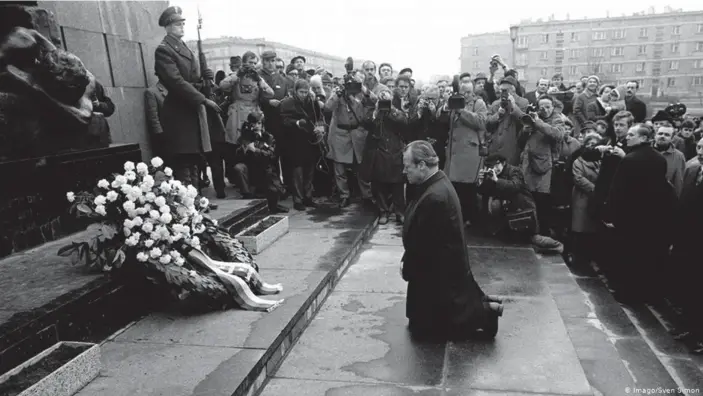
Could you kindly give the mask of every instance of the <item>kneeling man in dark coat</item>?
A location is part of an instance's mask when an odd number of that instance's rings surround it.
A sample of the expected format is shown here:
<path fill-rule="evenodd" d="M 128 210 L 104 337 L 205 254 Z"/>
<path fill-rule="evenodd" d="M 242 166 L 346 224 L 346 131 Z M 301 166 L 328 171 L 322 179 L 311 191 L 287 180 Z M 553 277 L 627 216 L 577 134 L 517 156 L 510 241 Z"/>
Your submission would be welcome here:
<path fill-rule="evenodd" d="M 501 300 L 485 295 L 474 279 L 470 269 L 460 202 L 451 183 L 445 174 L 438 169 L 439 159 L 431 144 L 425 141 L 414 141 L 407 146 L 403 154 L 404 171 L 410 184 L 416 185 L 412 200 L 407 206 L 403 231 L 403 243 L 405 250 L 401 265 L 402 278 L 408 282 L 406 315 L 409 320 L 409 327 L 414 336 L 450 339 L 461 339 L 473 336 L 494 337 L 498 327 L 498 317 L 502 315 Z"/>

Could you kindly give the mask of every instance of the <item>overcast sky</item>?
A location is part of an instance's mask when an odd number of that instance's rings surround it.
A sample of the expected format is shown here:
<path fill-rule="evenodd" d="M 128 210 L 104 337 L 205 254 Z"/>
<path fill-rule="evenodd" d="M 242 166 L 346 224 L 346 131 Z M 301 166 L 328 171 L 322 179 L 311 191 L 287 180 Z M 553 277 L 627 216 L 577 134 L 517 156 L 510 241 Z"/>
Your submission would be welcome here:
<path fill-rule="evenodd" d="M 565 19 L 568 12 L 571 19 L 587 17 L 605 17 L 608 10 L 611 17 L 643 11 L 654 5 L 657 12 L 663 12 L 666 5 L 687 11 L 703 9 L 701 0 L 642 1 L 636 2 L 605 0 L 547 0 L 537 1 L 515 0 L 472 0 L 359 0 L 353 1 L 321 0 L 305 0 L 301 1 L 279 0 L 247 1 L 243 0 L 183 0 L 170 2 L 181 7 L 187 20 L 185 39 L 197 39 L 197 6 L 203 17 L 202 38 L 214 38 L 224 36 L 237 36 L 247 38 L 262 38 L 343 57 L 349 56 L 391 63 L 396 70 L 405 67 L 413 67 L 416 79 L 427 79 L 434 74 L 455 74 L 459 69 L 460 38 L 468 34 L 508 30 L 509 26 L 529 17 L 547 19 L 552 13 L 558 19 Z"/>

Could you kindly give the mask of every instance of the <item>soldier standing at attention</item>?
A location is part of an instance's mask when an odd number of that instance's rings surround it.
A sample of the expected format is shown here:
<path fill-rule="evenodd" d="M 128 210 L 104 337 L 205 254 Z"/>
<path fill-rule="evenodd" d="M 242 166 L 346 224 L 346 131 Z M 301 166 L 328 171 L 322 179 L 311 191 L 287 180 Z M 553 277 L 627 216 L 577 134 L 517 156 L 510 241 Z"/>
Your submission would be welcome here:
<path fill-rule="evenodd" d="M 155 73 L 168 91 L 160 116 L 164 137 L 159 151 L 166 157 L 166 162 L 174 171 L 174 177 L 182 182 L 199 188 L 199 166 L 202 153 L 212 152 L 212 141 L 224 140 L 224 127 L 219 115 L 221 111 L 218 104 L 201 93 L 205 79 L 214 78 L 212 70 L 208 69 L 201 72 L 198 56 L 191 51 L 182 40 L 184 33 L 185 20 L 182 16 L 182 8 L 173 6 L 166 9 L 159 18 L 159 25 L 165 28 L 167 34 L 155 51 Z"/>

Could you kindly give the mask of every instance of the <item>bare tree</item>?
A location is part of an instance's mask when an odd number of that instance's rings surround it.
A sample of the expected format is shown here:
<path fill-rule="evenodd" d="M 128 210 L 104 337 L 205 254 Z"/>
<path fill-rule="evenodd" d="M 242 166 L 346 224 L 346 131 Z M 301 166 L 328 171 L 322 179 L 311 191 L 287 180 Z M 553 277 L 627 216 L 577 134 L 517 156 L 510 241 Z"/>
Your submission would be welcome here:
<path fill-rule="evenodd" d="M 615 79 L 610 75 L 609 70 L 606 70 L 606 65 L 603 64 L 603 57 L 596 56 L 592 56 L 590 53 L 587 58 L 587 63 L 586 67 L 585 74 L 589 76 L 592 75 L 599 77 L 601 83 L 616 83 Z"/>

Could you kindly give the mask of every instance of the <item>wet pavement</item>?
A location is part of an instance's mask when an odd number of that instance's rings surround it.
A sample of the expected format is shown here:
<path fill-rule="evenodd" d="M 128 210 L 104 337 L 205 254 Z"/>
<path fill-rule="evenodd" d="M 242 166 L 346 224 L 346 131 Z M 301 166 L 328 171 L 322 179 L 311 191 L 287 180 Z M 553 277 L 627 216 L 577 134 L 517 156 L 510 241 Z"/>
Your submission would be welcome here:
<path fill-rule="evenodd" d="M 700 363 L 674 341 L 647 307 L 621 307 L 594 273 L 573 274 L 560 257 L 542 257 L 527 246 L 516 244 L 507 245 L 491 239 L 469 236 L 468 242 L 474 276 L 487 293 L 504 297 L 505 310 L 496 340 L 437 343 L 421 343 L 410 339 L 405 314 L 405 283 L 399 275 L 399 263 L 403 252 L 399 227 L 390 224 L 379 227 L 349 269 L 263 391 L 262 396 L 343 395 L 508 395 L 623 395 L 649 392 L 671 394 L 679 388 L 693 389 L 686 394 L 699 394 L 703 386 Z"/>

